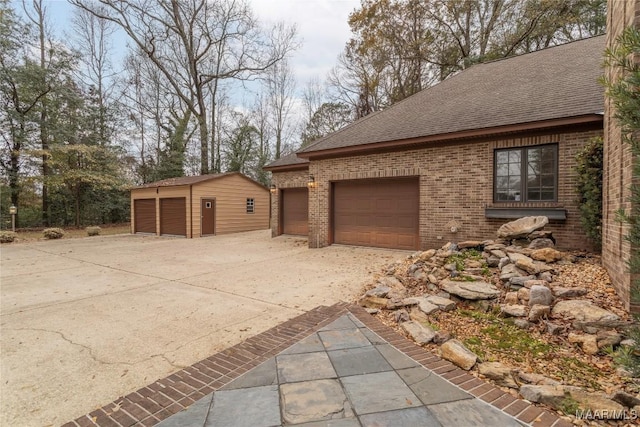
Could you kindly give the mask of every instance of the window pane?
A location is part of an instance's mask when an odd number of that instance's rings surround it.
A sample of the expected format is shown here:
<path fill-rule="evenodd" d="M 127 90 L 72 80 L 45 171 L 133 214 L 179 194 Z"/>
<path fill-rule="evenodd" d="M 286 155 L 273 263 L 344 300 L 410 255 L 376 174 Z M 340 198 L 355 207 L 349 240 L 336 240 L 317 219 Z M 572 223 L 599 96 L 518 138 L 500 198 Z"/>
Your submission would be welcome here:
<path fill-rule="evenodd" d="M 549 187 L 553 188 L 555 184 L 555 179 L 554 175 L 550 175 L 546 174 L 541 176 L 541 185 L 544 187 Z"/>
<path fill-rule="evenodd" d="M 533 189 L 529 189 L 527 196 L 529 201 L 539 201 L 540 199 L 540 191 L 537 189 L 531 190 Z"/>
<path fill-rule="evenodd" d="M 496 175 L 499 176 L 507 176 L 508 174 L 509 169 L 507 164 L 497 164 Z"/>
<path fill-rule="evenodd" d="M 499 164 L 503 164 L 508 162 L 509 156 L 507 151 L 498 151 L 496 155 L 496 163 Z"/>
<path fill-rule="evenodd" d="M 542 191 L 541 194 L 540 200 L 543 201 L 553 201 L 555 198 L 555 192 L 553 191 Z"/>
<path fill-rule="evenodd" d="M 509 175 L 514 176 L 519 176 L 520 174 L 520 166 L 519 162 L 518 164 L 511 163 L 509 166 L 508 171 L 509 169 Z"/>
<path fill-rule="evenodd" d="M 521 159 L 521 153 L 520 149 L 516 150 L 511 150 L 508 152 L 509 156 L 509 162 L 512 163 L 519 163 Z"/>

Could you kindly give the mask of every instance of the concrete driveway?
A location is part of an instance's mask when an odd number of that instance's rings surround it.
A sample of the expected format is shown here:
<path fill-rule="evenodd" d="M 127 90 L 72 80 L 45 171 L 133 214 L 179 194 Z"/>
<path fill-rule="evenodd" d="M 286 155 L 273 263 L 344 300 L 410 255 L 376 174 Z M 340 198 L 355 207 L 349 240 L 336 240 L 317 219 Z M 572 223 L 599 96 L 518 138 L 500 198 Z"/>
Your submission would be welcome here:
<path fill-rule="evenodd" d="M 270 238 L 269 230 L 199 239 L 179 239 L 126 235 L 8 245 L 1 246 L 0 353 L 1 374 L 0 425 L 21 426 L 60 425 L 130 392 L 319 305 L 329 305 L 342 300 L 352 300 L 365 282 L 384 265 L 405 256 L 407 252 L 334 246 L 317 250 L 308 250 L 306 240 L 288 237 Z"/>

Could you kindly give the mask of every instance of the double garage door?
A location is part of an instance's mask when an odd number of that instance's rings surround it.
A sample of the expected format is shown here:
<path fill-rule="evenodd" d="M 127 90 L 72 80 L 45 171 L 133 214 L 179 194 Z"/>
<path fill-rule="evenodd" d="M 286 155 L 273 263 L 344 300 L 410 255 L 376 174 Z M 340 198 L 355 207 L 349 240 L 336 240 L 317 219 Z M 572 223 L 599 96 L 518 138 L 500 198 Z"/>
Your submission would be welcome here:
<path fill-rule="evenodd" d="M 332 186 L 332 206 L 333 242 L 339 244 L 415 250 L 419 248 L 419 183 L 418 178 L 400 178 L 396 179 L 378 179 L 338 182 L 334 182 Z"/>
<path fill-rule="evenodd" d="M 159 199 L 160 205 L 160 235 L 167 235 L 186 236 L 186 224 L 186 198 L 163 198 Z M 136 199 L 134 202 L 134 210 L 135 232 L 156 234 L 156 199 Z"/>

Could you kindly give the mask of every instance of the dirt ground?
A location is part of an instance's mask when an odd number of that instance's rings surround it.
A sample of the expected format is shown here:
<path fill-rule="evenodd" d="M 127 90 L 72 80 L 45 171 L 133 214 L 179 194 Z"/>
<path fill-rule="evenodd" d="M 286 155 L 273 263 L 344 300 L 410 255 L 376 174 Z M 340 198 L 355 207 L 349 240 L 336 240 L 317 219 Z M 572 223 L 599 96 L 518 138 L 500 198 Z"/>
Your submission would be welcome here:
<path fill-rule="evenodd" d="M 384 265 L 406 256 L 407 252 L 335 246 L 309 250 L 305 240 L 288 237 L 271 238 L 268 230 L 198 239 L 186 239 L 125 235 L 2 245 L 0 283 L 0 426 L 37 426 L 60 425 L 141 387 L 317 306 L 353 300 L 367 279 Z"/>

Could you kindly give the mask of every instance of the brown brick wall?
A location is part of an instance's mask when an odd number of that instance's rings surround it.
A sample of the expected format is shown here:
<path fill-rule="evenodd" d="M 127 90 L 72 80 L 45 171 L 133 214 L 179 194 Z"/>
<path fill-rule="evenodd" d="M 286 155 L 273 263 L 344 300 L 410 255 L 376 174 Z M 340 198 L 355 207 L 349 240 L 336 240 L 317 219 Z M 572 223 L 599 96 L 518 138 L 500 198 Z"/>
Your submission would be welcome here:
<path fill-rule="evenodd" d="M 629 308 L 631 303 L 630 289 L 631 285 L 631 278 L 628 272 L 627 265 L 632 249 L 629 243 L 624 239 L 628 232 L 628 226 L 616 221 L 616 212 L 621 209 L 629 212 L 631 208 L 629 199 L 632 180 L 632 163 L 633 159 L 628 145 L 622 141 L 620 129 L 615 121 L 613 107 L 610 99 L 605 99 L 605 138 L 603 190 L 603 245 L 602 252 L 603 262 L 619 295 Z M 616 38 L 629 24 L 640 28 L 640 0 L 608 1 L 607 46 L 612 47 Z M 612 70 L 607 70 L 608 75 L 612 78 Z"/>
<path fill-rule="evenodd" d="M 509 220 L 485 219 L 484 207 L 493 205 L 493 151 L 497 148 L 525 146 L 559 142 L 559 191 L 557 203 L 528 203 L 526 207 L 556 207 L 567 209 L 567 221 L 554 221 L 546 228 L 552 231 L 557 239 L 558 247 L 579 249 L 592 248 L 580 225 L 576 202 L 574 160 L 576 154 L 586 141 L 603 133 L 599 130 L 587 131 L 468 143 L 444 144 L 417 150 L 312 161 L 308 172 L 314 175 L 318 186 L 310 190 L 309 219 L 310 223 L 309 242 L 310 247 L 322 247 L 329 244 L 329 210 L 330 182 L 334 181 L 386 177 L 409 176 L 420 176 L 420 248 L 439 247 L 449 241 L 493 238 L 498 227 Z M 455 220 L 462 225 L 456 234 L 450 232 L 450 222 Z M 280 174 L 273 174 L 275 179 L 281 180 Z M 277 218 L 277 209 L 273 216 Z"/>
<path fill-rule="evenodd" d="M 279 225 L 279 199 L 281 189 L 300 187 L 306 187 L 308 182 L 309 174 L 309 170 L 306 169 L 300 170 L 285 172 L 274 172 L 272 175 L 272 182 L 276 187 L 276 193 L 271 195 L 271 213 L 270 225 L 272 237 L 278 236 L 280 234 Z"/>

